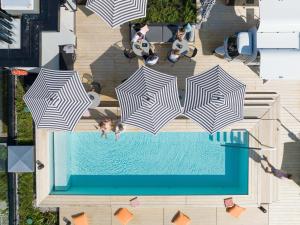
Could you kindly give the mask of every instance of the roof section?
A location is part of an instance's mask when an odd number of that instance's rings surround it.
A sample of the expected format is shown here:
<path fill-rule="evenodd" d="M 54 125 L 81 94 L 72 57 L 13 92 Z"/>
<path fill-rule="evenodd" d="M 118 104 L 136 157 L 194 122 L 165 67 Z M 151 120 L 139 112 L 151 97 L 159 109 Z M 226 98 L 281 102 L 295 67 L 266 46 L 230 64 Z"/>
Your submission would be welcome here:
<path fill-rule="evenodd" d="M 0 50 L 0 65 L 10 67 L 16 66 L 21 67 L 38 67 L 40 63 L 40 31 L 58 31 L 59 27 L 58 23 L 59 19 L 60 0 L 40 0 L 40 14 L 23 14 L 21 18 L 21 49 L 9 49 L 11 50 L 3 49 Z"/>
<path fill-rule="evenodd" d="M 260 24 L 257 33 L 257 47 L 260 53 L 260 76 L 264 79 L 276 79 L 280 78 L 291 79 L 300 79 L 299 73 L 300 69 L 299 63 L 300 59 L 300 0 L 259 0 L 260 10 Z"/>
<path fill-rule="evenodd" d="M 33 146 L 8 146 L 8 172 L 33 172 L 34 170 L 34 161 L 33 150 Z"/>
<path fill-rule="evenodd" d="M 300 31 L 300 0 L 259 0 L 260 14 L 260 19 L 259 32 L 287 32 Z"/>

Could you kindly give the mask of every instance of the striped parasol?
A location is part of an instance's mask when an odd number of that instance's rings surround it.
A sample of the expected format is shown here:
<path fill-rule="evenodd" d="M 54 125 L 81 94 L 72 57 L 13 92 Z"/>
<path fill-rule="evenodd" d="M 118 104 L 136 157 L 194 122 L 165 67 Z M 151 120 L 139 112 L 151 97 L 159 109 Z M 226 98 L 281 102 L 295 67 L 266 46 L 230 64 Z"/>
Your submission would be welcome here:
<path fill-rule="evenodd" d="M 245 90 L 246 86 L 225 72 L 220 66 L 217 66 L 199 75 L 190 77 L 186 79 L 186 97 L 184 105 L 184 110 L 183 114 L 200 124 L 203 127 L 210 133 L 214 133 L 228 125 L 243 119 L 243 111 Z"/>
<path fill-rule="evenodd" d="M 38 76 L 33 84 L 24 96 L 23 99 L 31 112 L 35 123 L 38 128 L 47 128 L 57 130 L 73 130 L 75 126 L 80 119 L 82 115 L 90 105 L 91 101 L 82 85 L 77 72 L 73 71 L 59 71 L 46 69 L 42 68 Z"/>
<path fill-rule="evenodd" d="M 200 11 L 201 17 L 204 23 L 205 22 L 206 22 L 210 15 L 210 13 L 213 7 L 216 3 L 216 0 L 201 0 L 201 6 Z"/>
<path fill-rule="evenodd" d="M 121 118 L 123 123 L 135 126 L 143 129 L 155 134 L 165 125 L 171 120 L 181 114 L 181 107 L 178 93 L 177 82 L 177 78 L 154 70 L 144 66 L 139 69 L 127 80 L 122 84 L 116 88 L 116 91 L 121 109 Z"/>
<path fill-rule="evenodd" d="M 113 28 L 120 25 L 135 19 L 146 17 L 147 4 L 147 0 L 87 0 L 86 7 L 98 15 L 110 25 Z"/>

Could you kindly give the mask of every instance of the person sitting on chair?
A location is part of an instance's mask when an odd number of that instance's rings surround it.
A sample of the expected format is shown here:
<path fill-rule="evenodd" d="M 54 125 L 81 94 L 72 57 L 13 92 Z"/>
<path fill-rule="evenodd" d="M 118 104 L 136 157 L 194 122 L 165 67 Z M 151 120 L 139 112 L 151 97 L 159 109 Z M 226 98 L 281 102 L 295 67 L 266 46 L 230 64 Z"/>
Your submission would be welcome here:
<path fill-rule="evenodd" d="M 178 61 L 180 57 L 180 51 L 177 49 L 175 49 L 171 51 L 169 57 L 168 55 L 168 59 L 172 62 L 174 62 L 174 63 Z"/>
<path fill-rule="evenodd" d="M 145 52 L 142 53 L 144 61 L 146 65 L 154 65 L 158 62 L 159 58 L 157 55 L 158 54 L 155 54 L 150 48 L 149 53 L 145 53 Z"/>
<path fill-rule="evenodd" d="M 181 41 L 185 38 L 185 34 L 186 34 L 185 28 L 179 28 L 176 35 L 176 40 L 177 38 L 180 42 Z"/>
<path fill-rule="evenodd" d="M 149 31 L 148 25 L 143 26 L 140 30 L 137 31 L 132 40 L 132 42 L 136 42 L 144 40 L 145 38 L 146 33 Z"/>

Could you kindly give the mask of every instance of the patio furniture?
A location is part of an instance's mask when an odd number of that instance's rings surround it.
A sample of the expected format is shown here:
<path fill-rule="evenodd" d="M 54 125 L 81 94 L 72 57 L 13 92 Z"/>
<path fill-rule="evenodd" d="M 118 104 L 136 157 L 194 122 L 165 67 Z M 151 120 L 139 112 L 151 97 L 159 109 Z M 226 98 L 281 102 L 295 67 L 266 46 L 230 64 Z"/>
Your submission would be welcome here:
<path fill-rule="evenodd" d="M 86 213 L 83 212 L 72 216 L 73 221 L 74 225 L 86 225 L 90 224 L 88 222 L 88 218 L 86 214 Z"/>
<path fill-rule="evenodd" d="M 232 123 L 242 120 L 244 118 L 243 114 L 244 108 L 244 100 L 246 85 L 237 80 L 224 71 L 220 66 L 216 66 L 211 69 L 201 74 L 187 78 L 186 81 L 186 95 L 183 114 L 198 123 L 205 129 L 212 134 Z"/>
<path fill-rule="evenodd" d="M 132 44 L 132 49 L 134 53 L 138 56 L 143 56 L 144 53 L 149 54 L 150 47 L 150 43 L 148 41 L 144 39 L 145 40 L 134 42 Z"/>
<path fill-rule="evenodd" d="M 121 123 L 123 123 L 135 126 L 145 130 L 155 135 L 167 123 L 181 114 L 181 105 L 179 100 L 177 84 L 177 77 L 169 75 L 156 71 L 145 66 L 144 66 L 139 69 L 123 83 L 116 88 L 116 92 L 121 110 Z"/>
<path fill-rule="evenodd" d="M 183 25 L 175 24 L 162 24 L 164 25 L 158 24 L 148 24 L 148 28 L 149 30 L 146 35 L 146 38 L 148 42 L 159 43 L 173 43 L 175 40 L 176 34 L 178 30 Z M 190 43 L 195 41 L 195 25 L 191 25 L 191 31 L 186 34 L 187 40 Z M 130 40 L 132 40 L 137 31 L 136 30 L 134 26 L 134 24 L 130 24 Z"/>
<path fill-rule="evenodd" d="M 238 218 L 246 209 L 242 207 L 241 207 L 234 203 L 232 197 L 224 199 L 224 204 L 226 208 L 226 212 L 230 214 L 232 216 Z"/>
<path fill-rule="evenodd" d="M 33 84 L 26 93 L 23 98 L 31 113 L 37 127 L 40 128 L 45 128 L 57 130 L 67 130 L 72 131 L 83 114 L 91 104 L 91 101 L 84 88 L 80 80 L 78 73 L 74 71 L 63 71 L 51 70 L 42 68 L 38 76 Z"/>
<path fill-rule="evenodd" d="M 186 225 L 190 224 L 191 220 L 188 216 L 184 214 L 180 211 L 178 211 L 173 218 L 171 222 L 175 225 Z"/>
<path fill-rule="evenodd" d="M 100 95 L 97 93 L 93 91 L 87 93 L 92 103 L 91 104 L 89 107 L 89 109 L 93 109 L 99 106 L 101 101 L 100 100 Z"/>
<path fill-rule="evenodd" d="M 110 27 L 114 28 L 120 25 L 135 19 L 146 17 L 147 1 L 148 0 L 133 0 L 121 1 L 101 0 L 88 0 L 86 6 L 87 8 L 95 13 L 103 19 Z"/>
<path fill-rule="evenodd" d="M 127 225 L 133 218 L 133 214 L 126 208 L 121 208 L 117 210 L 114 214 L 114 215 L 119 221 L 122 225 Z"/>
<path fill-rule="evenodd" d="M 179 50 L 180 54 L 185 55 L 189 50 L 189 48 L 188 41 L 187 41 L 184 39 L 181 41 L 177 39 L 177 40 L 174 41 L 172 45 L 172 49 L 175 50 Z"/>

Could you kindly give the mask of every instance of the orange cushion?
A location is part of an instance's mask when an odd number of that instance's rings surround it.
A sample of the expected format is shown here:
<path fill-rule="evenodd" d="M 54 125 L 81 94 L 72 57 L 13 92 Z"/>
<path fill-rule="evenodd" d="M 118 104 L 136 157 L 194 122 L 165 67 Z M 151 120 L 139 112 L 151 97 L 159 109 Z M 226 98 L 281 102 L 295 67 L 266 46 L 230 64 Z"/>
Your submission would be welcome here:
<path fill-rule="evenodd" d="M 117 210 L 114 215 L 115 215 L 122 225 L 124 225 L 129 224 L 127 223 L 133 219 L 133 215 L 128 209 L 124 208 L 121 208 Z"/>
<path fill-rule="evenodd" d="M 88 225 L 88 219 L 86 214 L 84 213 L 80 213 L 82 214 L 78 214 L 73 216 L 72 217 L 74 224 L 75 225 Z"/>
<path fill-rule="evenodd" d="M 190 219 L 190 218 L 181 212 L 179 211 L 175 216 L 173 220 L 172 221 L 173 224 L 178 225 L 185 225 L 189 224 L 191 220 Z"/>
<path fill-rule="evenodd" d="M 227 209 L 227 212 L 234 217 L 238 218 L 246 209 L 237 205 L 235 205 L 232 207 Z"/>

